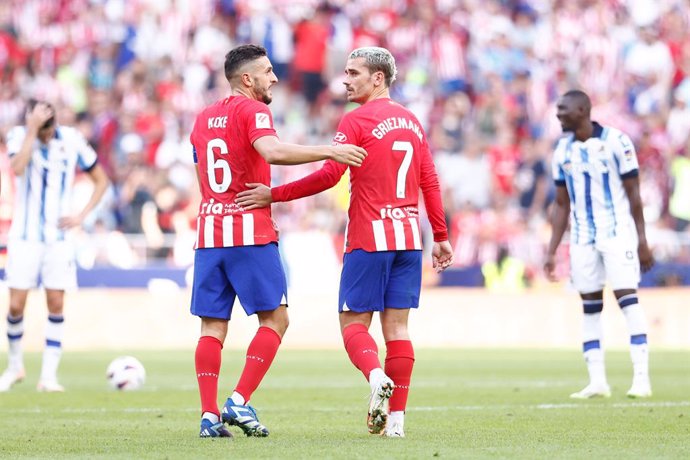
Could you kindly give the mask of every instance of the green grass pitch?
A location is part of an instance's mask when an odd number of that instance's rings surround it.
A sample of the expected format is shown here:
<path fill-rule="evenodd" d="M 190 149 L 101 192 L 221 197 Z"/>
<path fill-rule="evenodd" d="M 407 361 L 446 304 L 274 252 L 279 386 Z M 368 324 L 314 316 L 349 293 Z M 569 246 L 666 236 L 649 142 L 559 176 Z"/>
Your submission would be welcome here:
<path fill-rule="evenodd" d="M 690 458 L 690 353 L 686 351 L 652 351 L 651 368 L 654 397 L 646 400 L 629 400 L 624 396 L 630 384 L 631 367 L 626 351 L 607 352 L 609 381 L 614 395 L 607 400 L 573 401 L 567 396 L 586 384 L 586 370 L 578 351 L 532 350 L 418 350 L 406 422 L 406 439 L 391 439 L 368 435 L 365 422 L 369 388 L 361 374 L 350 365 L 344 351 L 311 351 L 281 350 L 269 373 L 251 402 L 272 434 L 267 438 L 246 438 L 234 427 L 235 439 L 198 439 L 199 413 L 192 351 L 66 352 L 60 374 L 68 391 L 63 394 L 42 394 L 35 391 L 40 354 L 27 354 L 27 379 L 0 397 L 0 458 L 118 458 L 127 459 L 278 458 L 406 459 L 441 458 L 612 458 Z M 133 354 L 143 362 L 148 372 L 146 387 L 133 393 L 108 390 L 104 372 L 110 360 L 121 354 Z M 219 399 L 224 400 L 234 384 L 244 358 L 240 351 L 225 351 Z"/>

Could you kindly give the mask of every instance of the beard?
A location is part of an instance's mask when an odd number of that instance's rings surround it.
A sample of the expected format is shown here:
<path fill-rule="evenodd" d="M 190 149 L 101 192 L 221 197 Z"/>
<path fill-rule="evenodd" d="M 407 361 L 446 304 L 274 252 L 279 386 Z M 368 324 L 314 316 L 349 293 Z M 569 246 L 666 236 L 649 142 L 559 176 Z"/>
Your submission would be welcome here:
<path fill-rule="evenodd" d="M 272 96 L 268 94 L 268 89 L 267 89 L 263 91 L 262 92 L 260 95 L 262 102 L 263 102 L 267 105 L 269 105 L 272 101 Z"/>

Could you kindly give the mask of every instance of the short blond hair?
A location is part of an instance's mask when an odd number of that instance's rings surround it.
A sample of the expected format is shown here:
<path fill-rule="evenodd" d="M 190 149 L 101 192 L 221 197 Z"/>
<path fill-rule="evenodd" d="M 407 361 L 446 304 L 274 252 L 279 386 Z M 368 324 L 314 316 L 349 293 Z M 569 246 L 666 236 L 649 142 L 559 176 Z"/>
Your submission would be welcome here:
<path fill-rule="evenodd" d="M 361 58 L 365 58 L 365 65 L 369 70 L 372 73 L 380 71 L 384 74 L 386 86 L 390 87 L 395 80 L 397 75 L 397 71 L 395 59 L 388 49 L 380 47 L 362 47 L 354 50 L 349 54 L 349 59 Z"/>

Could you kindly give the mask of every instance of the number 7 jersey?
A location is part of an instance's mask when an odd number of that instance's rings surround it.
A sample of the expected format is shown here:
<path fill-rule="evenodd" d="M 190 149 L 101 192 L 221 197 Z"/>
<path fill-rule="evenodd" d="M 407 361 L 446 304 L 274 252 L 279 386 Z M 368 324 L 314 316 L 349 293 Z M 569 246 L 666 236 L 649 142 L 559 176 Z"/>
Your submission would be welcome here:
<path fill-rule="evenodd" d="M 369 153 L 361 166 L 350 168 L 350 200 L 345 252 L 360 248 L 368 252 L 422 249 L 418 206 L 420 188 L 424 197 L 426 210 L 434 233 L 434 240 L 440 242 L 448 239 L 438 180 L 424 131 L 416 117 L 404 107 L 388 98 L 380 98 L 366 103 L 345 115 L 341 121 L 333 140 L 335 144 L 353 144 L 363 147 Z M 322 169 L 298 181 L 278 187 L 272 193 L 275 201 L 286 201 L 318 192 L 335 185 L 348 167 L 330 160 L 325 162 Z"/>
<path fill-rule="evenodd" d="M 205 108 L 197 117 L 190 137 L 198 170 L 201 198 L 197 222 L 197 235 L 196 248 L 205 248 L 262 245 L 278 240 L 277 229 L 271 215 L 271 207 L 247 211 L 234 202 L 237 193 L 246 188 L 245 183 L 260 183 L 270 186 L 270 166 L 253 147 L 253 142 L 264 136 L 277 136 L 268 105 L 242 96 L 231 96 Z"/>

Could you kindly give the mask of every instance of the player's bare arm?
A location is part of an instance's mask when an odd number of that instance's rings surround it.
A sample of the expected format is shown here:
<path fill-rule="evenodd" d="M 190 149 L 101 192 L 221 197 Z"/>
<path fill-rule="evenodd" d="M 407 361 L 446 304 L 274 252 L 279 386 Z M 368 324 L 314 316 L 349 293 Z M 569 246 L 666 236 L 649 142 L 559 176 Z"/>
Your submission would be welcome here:
<path fill-rule="evenodd" d="M 550 216 L 552 231 L 544 265 L 544 270 L 548 279 L 552 281 L 556 281 L 555 272 L 555 257 L 556 251 L 567 228 L 570 210 L 570 201 L 566 186 L 558 186 L 556 189 L 556 196 L 552 208 Z"/>
<path fill-rule="evenodd" d="M 288 165 L 293 165 L 331 159 L 339 163 L 357 167 L 361 165 L 367 154 L 365 150 L 361 147 L 349 144 L 337 145 L 332 145 L 306 146 L 281 142 L 276 136 L 264 136 L 254 141 L 253 146 L 269 164 Z"/>
<path fill-rule="evenodd" d="M 25 119 L 26 125 L 26 134 L 20 150 L 11 159 L 11 166 L 15 175 L 22 175 L 31 158 L 34 143 L 38 136 L 40 130 L 44 123 L 54 116 L 54 112 L 48 104 L 42 103 L 37 103 L 33 109 L 27 112 Z"/>
<path fill-rule="evenodd" d="M 59 227 L 65 229 L 80 226 L 83 221 L 86 217 L 96 206 L 100 201 L 104 194 L 109 184 L 109 180 L 104 170 L 99 164 L 97 164 L 87 173 L 92 181 L 94 186 L 90 199 L 80 213 L 76 215 L 62 217 L 59 222 Z"/>
<path fill-rule="evenodd" d="M 623 185 L 630 204 L 630 208 L 635 224 L 638 237 L 638 254 L 642 271 L 646 272 L 651 269 L 655 262 L 654 258 L 646 238 L 645 223 L 642 203 L 639 191 L 639 177 L 630 177 L 623 180 Z"/>

